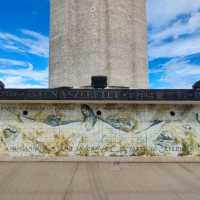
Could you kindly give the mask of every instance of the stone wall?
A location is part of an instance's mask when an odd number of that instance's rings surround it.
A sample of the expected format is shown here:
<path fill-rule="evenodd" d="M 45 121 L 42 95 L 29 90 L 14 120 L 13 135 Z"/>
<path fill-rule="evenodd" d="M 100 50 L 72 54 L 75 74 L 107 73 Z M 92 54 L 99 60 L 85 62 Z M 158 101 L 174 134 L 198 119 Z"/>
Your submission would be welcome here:
<path fill-rule="evenodd" d="M 0 104 L 0 156 L 12 156 L 21 157 L 25 156 L 32 157 L 38 156 L 43 157 L 48 157 L 99 156 L 131 156 L 151 156 L 192 157 L 200 155 L 200 105 L 159 105 L 105 104 L 46 104 Z"/>

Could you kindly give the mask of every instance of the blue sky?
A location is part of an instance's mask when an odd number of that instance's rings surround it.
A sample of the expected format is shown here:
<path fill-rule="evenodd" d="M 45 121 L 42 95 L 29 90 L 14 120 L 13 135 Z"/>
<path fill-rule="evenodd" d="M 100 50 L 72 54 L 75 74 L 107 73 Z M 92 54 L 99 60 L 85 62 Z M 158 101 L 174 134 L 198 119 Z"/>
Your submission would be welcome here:
<path fill-rule="evenodd" d="M 194 82 L 200 79 L 200 0 L 147 0 L 148 32 L 148 46 L 149 70 L 150 88 L 190 88 Z M 49 0 L 2 0 L 0 8 L 0 79 L 4 81 L 7 87 L 29 88 L 48 87 L 48 57 L 49 47 L 48 43 L 49 27 Z"/>

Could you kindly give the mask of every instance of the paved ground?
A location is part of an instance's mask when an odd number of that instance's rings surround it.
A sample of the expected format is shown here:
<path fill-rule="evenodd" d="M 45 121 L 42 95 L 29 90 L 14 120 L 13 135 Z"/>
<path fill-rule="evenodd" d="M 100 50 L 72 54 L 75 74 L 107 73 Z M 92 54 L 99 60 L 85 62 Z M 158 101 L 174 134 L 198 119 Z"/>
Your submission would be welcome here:
<path fill-rule="evenodd" d="M 78 163 L 60 162 L 16 163 L 0 162 L 0 200 L 135 200 L 180 200 L 185 199 L 200 200 L 200 164 L 188 164 L 144 163 L 129 163 L 125 164 L 105 163 Z"/>

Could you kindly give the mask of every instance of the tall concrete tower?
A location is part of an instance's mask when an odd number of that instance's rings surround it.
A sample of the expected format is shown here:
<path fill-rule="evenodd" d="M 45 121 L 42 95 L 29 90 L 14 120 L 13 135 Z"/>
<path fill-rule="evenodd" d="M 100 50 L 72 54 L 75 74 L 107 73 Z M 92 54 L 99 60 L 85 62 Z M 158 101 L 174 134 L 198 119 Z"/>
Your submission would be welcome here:
<path fill-rule="evenodd" d="M 50 53 L 49 86 L 52 87 L 71 86 L 76 87 L 82 87 L 90 85 L 91 76 L 104 75 L 108 76 L 108 86 L 123 86 L 133 88 L 148 88 L 147 63 L 147 42 L 146 17 L 145 0 L 51 0 L 51 28 Z"/>

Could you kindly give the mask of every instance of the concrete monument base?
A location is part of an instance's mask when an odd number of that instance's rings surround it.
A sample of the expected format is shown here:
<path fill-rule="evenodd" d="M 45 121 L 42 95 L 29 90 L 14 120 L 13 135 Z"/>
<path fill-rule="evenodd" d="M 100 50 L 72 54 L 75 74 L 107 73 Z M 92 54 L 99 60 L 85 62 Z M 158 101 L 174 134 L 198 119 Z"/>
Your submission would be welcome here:
<path fill-rule="evenodd" d="M 198 161 L 200 153 L 200 107 L 199 103 L 200 97 L 197 85 L 191 90 L 138 90 L 116 89 L 71 89 L 67 88 L 49 89 L 0 89 L 0 157 L 10 159 L 15 158 L 31 160 L 31 159 L 54 160 L 66 158 L 66 161 L 86 161 L 102 159 L 113 161 L 113 157 L 120 158 L 117 160 L 131 161 L 133 162 L 138 160 L 143 161 L 150 157 L 149 161 L 168 161 L 172 160 L 176 161 Z"/>

